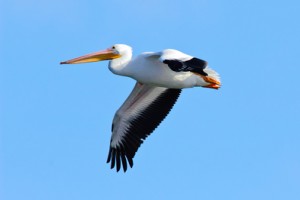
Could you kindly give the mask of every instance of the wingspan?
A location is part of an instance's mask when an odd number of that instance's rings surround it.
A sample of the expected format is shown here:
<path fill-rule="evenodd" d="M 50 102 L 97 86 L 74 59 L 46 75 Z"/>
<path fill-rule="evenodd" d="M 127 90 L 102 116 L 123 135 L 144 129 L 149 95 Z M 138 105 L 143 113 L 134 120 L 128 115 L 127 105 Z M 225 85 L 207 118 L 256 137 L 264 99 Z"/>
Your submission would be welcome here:
<path fill-rule="evenodd" d="M 131 168 L 133 165 L 133 158 L 138 149 L 148 135 L 150 135 L 160 123 L 168 114 L 176 102 L 181 92 L 181 89 L 171 89 L 146 85 L 140 83 L 136 83 L 135 87 L 127 99 L 115 114 L 112 126 L 112 134 L 107 162 L 107 163 L 111 162 L 111 168 L 115 167 L 118 172 L 123 165 L 124 173 L 127 169 L 127 162 Z"/>

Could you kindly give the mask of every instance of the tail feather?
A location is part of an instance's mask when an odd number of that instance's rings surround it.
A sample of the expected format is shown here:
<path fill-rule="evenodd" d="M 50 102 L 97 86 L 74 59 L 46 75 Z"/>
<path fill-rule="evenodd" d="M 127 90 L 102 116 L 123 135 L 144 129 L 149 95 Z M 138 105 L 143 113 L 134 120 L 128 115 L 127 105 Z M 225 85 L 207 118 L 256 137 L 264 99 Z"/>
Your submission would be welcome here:
<path fill-rule="evenodd" d="M 208 66 L 202 70 L 204 71 L 204 72 L 208 74 L 208 76 L 220 82 L 221 82 L 220 77 L 220 75 L 215 71 L 209 67 Z"/>

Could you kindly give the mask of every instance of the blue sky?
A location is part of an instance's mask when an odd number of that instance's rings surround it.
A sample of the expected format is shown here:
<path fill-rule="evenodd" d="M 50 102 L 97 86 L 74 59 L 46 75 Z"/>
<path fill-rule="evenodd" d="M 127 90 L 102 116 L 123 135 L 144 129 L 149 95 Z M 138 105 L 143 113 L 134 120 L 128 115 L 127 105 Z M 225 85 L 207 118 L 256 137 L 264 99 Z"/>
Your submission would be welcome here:
<path fill-rule="evenodd" d="M 113 0 L 109 1 L 57 0 L 13 0 L 0 2 L 0 200 L 101 199 L 158 199 L 259 200 L 300 199 L 300 90 L 298 86 L 300 41 L 299 11 L 300 3 L 295 0 L 239 1 L 235 0 L 159 1 L 129 1 Z M 116 43 L 124 43 L 133 46 L 135 55 L 144 51 L 158 51 L 165 48 L 174 48 L 208 61 L 211 67 L 218 71 L 222 78 L 223 87 L 218 91 L 200 88 L 185 90 L 171 113 L 141 147 L 136 155 L 134 168 L 118 174 L 105 163 L 109 146 L 111 122 L 115 112 L 130 92 L 134 84 L 133 80 L 111 74 L 105 62 L 82 65 L 61 66 L 58 62 L 105 48 Z"/>

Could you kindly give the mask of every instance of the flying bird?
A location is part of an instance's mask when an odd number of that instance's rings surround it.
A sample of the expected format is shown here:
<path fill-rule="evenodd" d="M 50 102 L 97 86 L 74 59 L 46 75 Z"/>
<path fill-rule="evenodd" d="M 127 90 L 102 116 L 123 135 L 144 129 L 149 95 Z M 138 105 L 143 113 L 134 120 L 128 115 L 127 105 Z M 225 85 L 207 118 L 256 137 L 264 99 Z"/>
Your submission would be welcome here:
<path fill-rule="evenodd" d="M 125 76 L 135 79 L 136 83 L 131 93 L 123 104 L 116 112 L 112 124 L 112 132 L 108 156 L 107 163 L 111 162 L 111 169 L 115 167 L 118 172 L 122 166 L 125 173 L 128 165 L 132 168 L 133 164 L 133 159 L 138 149 L 143 142 L 154 130 L 168 114 L 176 102 L 183 88 L 200 87 L 218 89 L 221 85 L 218 73 L 208 67 L 208 63 L 202 59 L 196 58 L 174 49 L 168 49 L 158 52 L 144 52 L 132 60 L 132 48 L 124 44 L 116 44 L 105 50 L 83 56 L 59 63 L 62 64 L 75 64 L 100 61 L 105 60 L 110 60 L 108 66 L 110 71 L 117 75 Z"/>

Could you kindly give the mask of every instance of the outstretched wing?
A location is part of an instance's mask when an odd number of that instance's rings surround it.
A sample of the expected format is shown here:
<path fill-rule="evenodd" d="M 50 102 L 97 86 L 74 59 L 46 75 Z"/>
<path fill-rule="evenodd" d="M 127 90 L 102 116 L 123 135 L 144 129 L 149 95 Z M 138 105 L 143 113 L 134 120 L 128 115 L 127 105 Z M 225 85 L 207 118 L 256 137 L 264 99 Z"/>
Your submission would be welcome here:
<path fill-rule="evenodd" d="M 107 162 L 107 163 L 111 162 L 111 168 L 115 167 L 118 172 L 123 165 L 124 173 L 127 169 L 127 162 L 132 168 L 133 164 L 133 158 L 138 149 L 148 135 L 150 135 L 163 119 L 167 116 L 181 93 L 181 89 L 171 89 L 146 85 L 140 83 L 136 83 L 135 87 L 127 99 L 115 114 L 112 126 L 112 134 Z"/>

